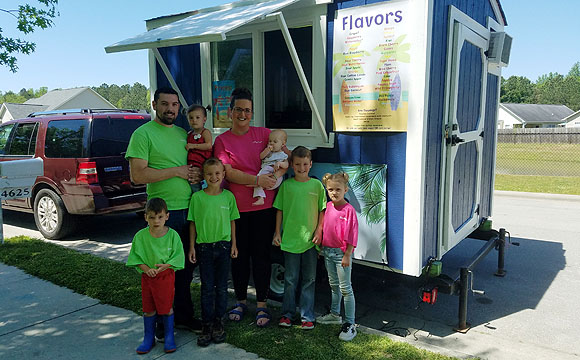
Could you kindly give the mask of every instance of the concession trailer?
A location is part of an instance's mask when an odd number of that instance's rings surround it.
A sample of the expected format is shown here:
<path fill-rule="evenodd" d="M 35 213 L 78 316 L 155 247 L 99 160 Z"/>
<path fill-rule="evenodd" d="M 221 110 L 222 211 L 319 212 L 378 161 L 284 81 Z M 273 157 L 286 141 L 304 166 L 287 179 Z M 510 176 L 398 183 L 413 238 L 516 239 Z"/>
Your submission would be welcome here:
<path fill-rule="evenodd" d="M 146 32 L 106 47 L 108 53 L 144 49 L 149 50 L 151 92 L 160 87 L 172 87 L 178 92 L 183 108 L 194 103 L 212 106 L 206 125 L 216 137 L 230 127 L 227 111 L 231 91 L 237 87 L 250 88 L 255 96 L 253 125 L 285 129 L 289 136 L 288 147 L 303 145 L 313 150 L 313 175 L 319 178 L 325 173 L 341 170 L 350 174 L 348 200 L 356 208 L 359 221 L 359 244 L 354 253 L 356 262 L 415 277 L 431 276 L 424 292 L 426 302 L 432 302 L 437 290 L 460 296 L 458 330 L 467 330 L 465 319 L 471 269 L 492 249 L 498 249 L 498 275 L 503 275 L 505 231 L 490 229 L 493 200 L 497 118 L 502 67 L 509 63 L 511 39 L 503 30 L 507 24 L 499 0 L 394 0 L 390 1 L 336 0 L 243 0 L 229 4 L 146 20 Z M 486 239 L 485 245 L 455 277 L 440 275 L 440 261 L 444 254 L 468 237 Z M 186 118 L 181 114 L 178 124 L 188 129 Z"/>

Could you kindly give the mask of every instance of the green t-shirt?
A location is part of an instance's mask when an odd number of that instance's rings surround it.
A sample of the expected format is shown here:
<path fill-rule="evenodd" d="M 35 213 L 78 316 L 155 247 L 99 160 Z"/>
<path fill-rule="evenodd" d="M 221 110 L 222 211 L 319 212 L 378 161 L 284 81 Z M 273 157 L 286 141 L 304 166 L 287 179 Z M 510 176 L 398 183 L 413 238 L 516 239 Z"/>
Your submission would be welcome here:
<path fill-rule="evenodd" d="M 186 131 L 179 126 L 165 127 L 151 120 L 134 131 L 130 139 L 125 158 L 138 158 L 148 161 L 148 166 L 154 169 L 162 169 L 181 166 L 187 164 L 187 151 L 185 147 L 187 135 Z M 187 209 L 191 195 L 191 188 L 187 180 L 179 177 L 175 177 L 161 181 L 147 184 L 147 190 L 148 198 L 152 198 L 159 197 L 166 201 L 169 210 L 176 210 Z"/>
<path fill-rule="evenodd" d="M 188 214 L 188 220 L 195 222 L 197 236 L 196 243 L 212 243 L 220 241 L 231 241 L 231 221 L 240 218 L 234 195 L 228 190 L 224 190 L 218 195 L 208 195 L 203 190 L 194 193 L 191 198 Z"/>
<path fill-rule="evenodd" d="M 185 258 L 183 247 L 179 234 L 174 230 L 168 227 L 168 232 L 163 236 L 159 238 L 153 237 L 149 231 L 149 226 L 135 233 L 126 265 L 130 267 L 135 267 L 140 273 L 144 273 L 137 265 L 144 264 L 154 269 L 156 264 L 170 264 L 172 270 L 180 270 L 184 268 Z"/>
<path fill-rule="evenodd" d="M 305 252 L 314 246 L 312 240 L 314 232 L 318 224 L 319 213 L 326 208 L 326 199 L 324 187 L 320 181 L 312 178 L 306 182 L 298 182 L 294 178 L 290 178 L 282 183 L 280 187 L 273 206 L 282 211 L 283 215 L 282 224 L 283 233 L 282 231 L 281 250 L 297 254 Z"/>

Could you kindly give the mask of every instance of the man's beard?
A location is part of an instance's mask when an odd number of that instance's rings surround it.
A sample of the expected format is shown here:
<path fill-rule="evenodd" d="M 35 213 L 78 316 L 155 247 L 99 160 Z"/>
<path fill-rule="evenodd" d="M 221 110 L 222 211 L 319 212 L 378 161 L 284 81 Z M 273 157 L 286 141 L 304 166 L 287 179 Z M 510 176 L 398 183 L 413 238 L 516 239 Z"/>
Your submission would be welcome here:
<path fill-rule="evenodd" d="M 175 117 L 172 118 L 166 115 L 169 113 L 163 113 L 165 114 L 161 114 L 161 116 L 158 116 L 159 119 L 163 124 L 168 125 L 172 125 L 175 120 Z"/>

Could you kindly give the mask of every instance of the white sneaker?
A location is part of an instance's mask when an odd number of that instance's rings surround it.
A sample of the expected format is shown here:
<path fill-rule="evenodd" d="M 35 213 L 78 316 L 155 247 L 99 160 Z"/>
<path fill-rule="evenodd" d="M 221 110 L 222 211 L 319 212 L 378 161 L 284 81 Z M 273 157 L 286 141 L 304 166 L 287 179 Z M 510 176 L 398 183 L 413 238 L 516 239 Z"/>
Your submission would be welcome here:
<path fill-rule="evenodd" d="M 327 313 L 327 314 L 320 316 L 316 318 L 316 322 L 320 324 L 341 324 L 342 320 L 341 316 L 330 313 Z"/>
<path fill-rule="evenodd" d="M 348 323 L 344 323 L 342 326 L 341 331 L 339 335 L 339 339 L 345 341 L 349 341 L 353 339 L 357 334 L 356 325 Z"/>

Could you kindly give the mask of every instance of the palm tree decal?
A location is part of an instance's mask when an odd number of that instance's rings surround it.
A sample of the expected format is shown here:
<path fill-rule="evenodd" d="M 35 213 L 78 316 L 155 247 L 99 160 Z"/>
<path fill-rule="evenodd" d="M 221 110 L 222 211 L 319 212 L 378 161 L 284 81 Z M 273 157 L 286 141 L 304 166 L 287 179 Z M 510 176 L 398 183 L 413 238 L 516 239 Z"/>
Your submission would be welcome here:
<path fill-rule="evenodd" d="M 342 168 L 349 176 L 349 183 L 351 188 L 359 197 L 361 194 L 364 201 L 364 205 L 361 210 L 361 213 L 369 224 L 385 224 L 386 220 L 386 176 L 387 166 L 383 164 L 366 164 L 362 165 L 343 165 Z M 379 239 L 381 251 L 386 254 L 386 227 L 385 225 Z"/>
<path fill-rule="evenodd" d="M 364 50 L 353 54 L 354 51 L 355 53 L 360 45 L 360 41 L 352 44 L 347 50 L 346 55 L 343 53 L 333 53 L 333 61 L 335 64 L 333 70 L 333 78 L 339 72 L 341 68 L 345 67 L 347 60 L 351 60 L 356 58 L 360 58 L 364 56 L 369 56 L 371 55 L 368 51 Z M 362 66 L 357 66 L 352 68 L 352 71 L 356 73 L 362 74 L 363 70 Z M 356 62 L 351 64 L 357 64 Z"/>
<path fill-rule="evenodd" d="M 408 63 L 410 62 L 410 56 L 408 52 L 410 48 L 410 43 L 403 43 L 403 42 L 407 34 L 403 34 L 396 39 L 391 43 L 389 42 L 379 45 L 373 49 L 373 51 L 383 53 L 377 64 L 377 70 L 381 68 L 390 58 L 399 62 Z M 391 46 L 392 46 L 392 49 L 385 50 L 385 48 Z"/>

